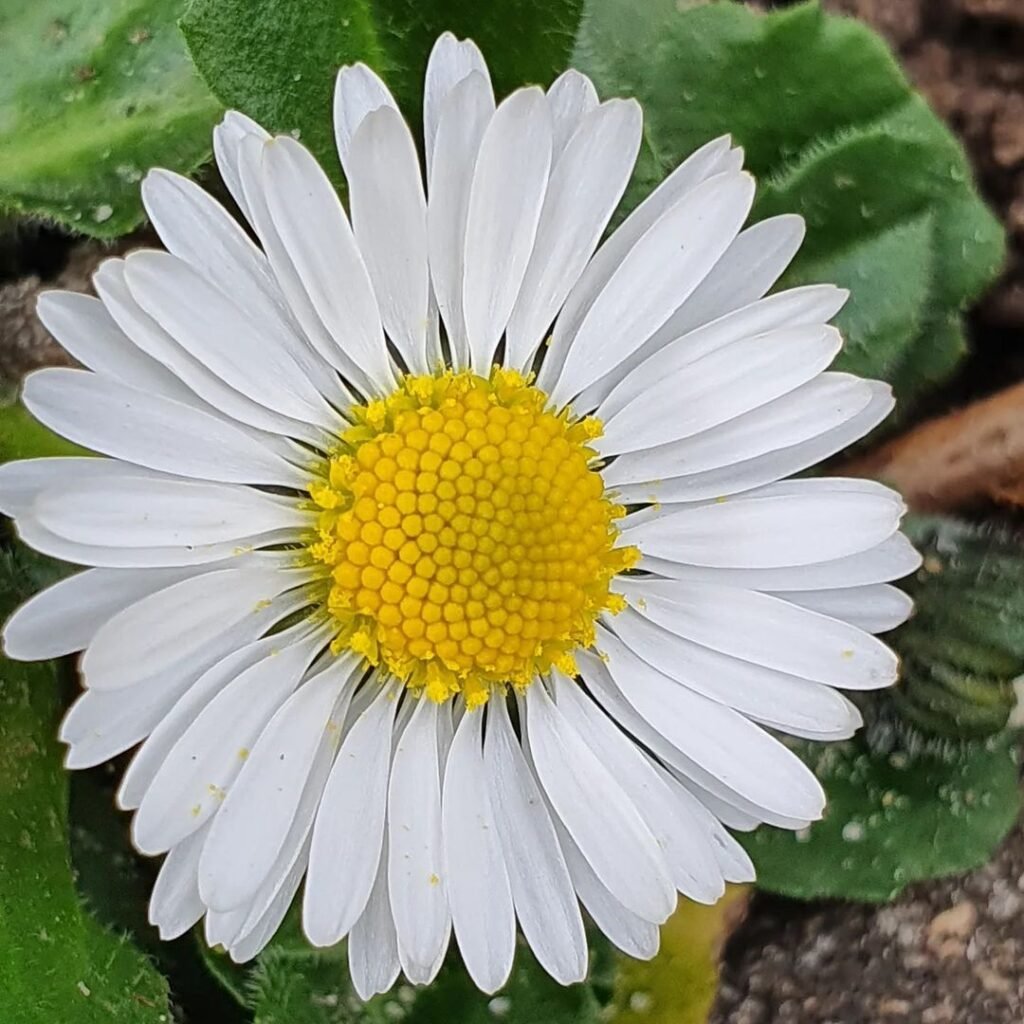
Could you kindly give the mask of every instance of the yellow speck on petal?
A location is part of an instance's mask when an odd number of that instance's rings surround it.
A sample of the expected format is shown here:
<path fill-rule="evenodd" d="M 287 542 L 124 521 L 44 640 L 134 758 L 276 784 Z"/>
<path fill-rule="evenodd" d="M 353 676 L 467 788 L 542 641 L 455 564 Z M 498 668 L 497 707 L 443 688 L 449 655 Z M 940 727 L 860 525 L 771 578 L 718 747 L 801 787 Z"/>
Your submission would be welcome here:
<path fill-rule="evenodd" d="M 200 804 L 196 804 L 191 807 L 190 812 L 193 817 L 199 817 L 202 811 L 202 808 Z"/>
<path fill-rule="evenodd" d="M 245 761 L 249 756 L 250 752 L 248 748 L 243 747 L 238 750 L 237 755 L 240 760 Z"/>
<path fill-rule="evenodd" d="M 841 653 L 842 658 L 848 660 L 853 658 L 855 654 L 854 650 L 850 649 L 844 649 Z"/>
<path fill-rule="evenodd" d="M 254 612 L 257 613 L 271 607 L 273 602 L 269 599 L 263 599 L 256 602 L 254 606 Z"/>
<path fill-rule="evenodd" d="M 429 877 L 428 881 L 431 886 L 435 886 L 439 885 L 441 881 L 440 877 L 436 874 L 432 873 Z"/>
<path fill-rule="evenodd" d="M 587 444 L 602 434 L 602 423 L 593 417 L 574 419 L 568 409 L 553 409 L 545 393 L 516 371 L 497 368 L 486 378 L 464 370 L 405 377 L 392 394 L 347 411 L 351 424 L 309 488 L 309 496 L 319 511 L 315 534 L 304 551 L 309 561 L 324 568 L 328 589 L 325 606 L 334 623 L 333 652 L 353 651 L 437 704 L 460 693 L 469 708 L 483 706 L 495 687 L 521 690 L 552 667 L 576 675 L 575 651 L 592 644 L 598 615 L 626 607 L 623 597 L 610 591 L 611 580 L 640 561 L 636 547 L 618 547 L 618 523 L 627 512 L 604 488 L 597 453 Z"/>

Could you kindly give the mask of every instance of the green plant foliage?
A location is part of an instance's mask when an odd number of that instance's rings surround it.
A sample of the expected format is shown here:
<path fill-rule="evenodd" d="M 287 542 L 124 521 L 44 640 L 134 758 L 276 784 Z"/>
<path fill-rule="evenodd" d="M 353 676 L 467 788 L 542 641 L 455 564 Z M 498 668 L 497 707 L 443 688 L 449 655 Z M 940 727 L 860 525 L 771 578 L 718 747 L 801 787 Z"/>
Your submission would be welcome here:
<path fill-rule="evenodd" d="M 486 52 L 498 92 L 509 91 L 526 80 L 546 84 L 567 65 L 582 0 L 507 0 L 497 4 L 458 0 L 236 0 L 194 0 L 180 23 L 195 62 L 212 91 L 226 104 L 249 114 L 271 131 L 296 133 L 337 181 L 341 173 L 334 147 L 331 113 L 334 78 L 339 66 L 361 60 L 383 74 L 411 123 L 418 126 L 422 81 L 430 48 L 445 29 L 475 39 Z"/>
<path fill-rule="evenodd" d="M 73 882 L 66 827 L 67 781 L 56 736 L 59 703 L 55 668 L 49 664 L 20 665 L 4 660 L 0 665 L 0 951 L 0 1019 L 9 1024 L 166 1024 L 170 1019 L 165 980 L 127 939 L 109 933 L 82 909 Z M 5 618 L 16 604 L 34 590 L 40 574 L 27 560 L 3 551 L 0 555 L 0 618 Z"/>
<path fill-rule="evenodd" d="M 922 733 L 950 740 L 990 735 L 1004 728 L 1015 701 L 1012 680 L 1024 672 L 1024 556 L 1018 542 L 998 532 L 944 518 L 910 518 L 905 528 L 925 558 L 920 572 L 900 585 L 915 599 L 915 616 L 889 639 L 903 660 L 900 684 L 880 698 L 884 706 L 874 709 L 873 731 L 882 733 L 881 723 L 906 722 Z"/>
<path fill-rule="evenodd" d="M 453 953 L 435 981 L 429 987 L 417 988 L 400 983 L 389 992 L 363 1003 L 352 990 L 344 944 L 325 950 L 312 949 L 299 933 L 295 913 L 240 983 L 237 971 L 228 968 L 226 980 L 235 993 L 242 994 L 254 1014 L 254 1024 L 290 1024 L 301 1020 L 305 1024 L 385 1024 L 398 1020 L 411 1024 L 436 1024 L 441 1021 L 457 1024 L 492 1024 L 496 1018 L 514 1024 L 598 1024 L 602 1005 L 591 983 L 562 987 L 543 972 L 525 946 L 520 946 L 509 982 L 497 996 L 487 996 L 475 988 L 460 960 Z"/>
<path fill-rule="evenodd" d="M 861 739 L 835 744 L 794 744 L 796 750 L 820 778 L 830 799 L 823 819 L 799 834 L 765 826 L 741 838 L 757 867 L 759 887 L 796 898 L 841 898 L 877 901 L 891 900 L 911 882 L 973 869 L 984 863 L 1015 821 L 1020 807 L 1016 750 L 1012 736 L 1002 735 L 940 751 L 873 750 Z"/>
<path fill-rule="evenodd" d="M 904 529 L 924 555 L 921 570 L 899 584 L 915 601 L 914 617 L 885 639 L 901 656 L 901 677 L 897 687 L 859 699 L 866 719 L 865 737 L 872 748 L 886 752 L 896 743 L 912 751 L 947 752 L 960 743 L 997 734 L 1005 728 L 1015 703 L 1014 680 L 1024 672 L 1024 595 L 1019 584 L 1024 575 L 1024 559 L 1018 542 L 1004 532 L 946 518 L 913 516 L 904 521 Z"/>
<path fill-rule="evenodd" d="M 76 231 L 106 239 L 124 234 L 142 220 L 138 181 L 154 164 L 189 173 L 207 158 L 210 151 L 210 129 L 220 109 L 194 71 L 176 25 L 182 0 L 0 0 L 0 34 L 5 72 L 0 78 L 0 207 L 51 219 Z"/>
<path fill-rule="evenodd" d="M 828 280 L 851 288 L 852 298 L 837 320 L 848 340 L 839 367 L 891 381 L 905 404 L 948 376 L 966 349 L 959 315 L 995 277 L 1005 253 L 1002 229 L 972 188 L 968 160 L 955 138 L 912 89 L 881 39 L 862 23 L 823 14 L 815 2 L 762 16 L 738 4 L 678 5 L 675 0 L 588 0 L 573 63 L 593 77 L 603 95 L 636 95 L 645 108 L 645 150 L 627 203 L 636 203 L 689 153 L 710 139 L 729 132 L 746 150 L 747 165 L 761 182 L 753 219 L 789 212 L 802 213 L 808 224 L 807 242 L 782 282 L 785 286 Z"/>
<path fill-rule="evenodd" d="M 53 456 L 85 455 L 90 454 L 86 450 L 56 434 L 33 417 L 19 401 L 0 405 L 0 463 L 16 459 Z"/>

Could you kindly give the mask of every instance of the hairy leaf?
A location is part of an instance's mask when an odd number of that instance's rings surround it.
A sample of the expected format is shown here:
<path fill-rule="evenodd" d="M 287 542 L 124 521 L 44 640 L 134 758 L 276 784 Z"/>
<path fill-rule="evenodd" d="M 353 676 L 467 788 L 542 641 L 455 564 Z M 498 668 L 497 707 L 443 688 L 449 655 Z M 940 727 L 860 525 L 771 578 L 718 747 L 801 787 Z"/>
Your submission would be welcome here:
<path fill-rule="evenodd" d="M 138 182 L 150 167 L 158 165 L 189 173 L 205 160 L 210 151 L 210 130 L 220 108 L 194 71 L 176 24 L 183 0 L 0 0 L 0 39 L 5 71 L 0 77 L 0 208 L 54 220 L 73 230 L 98 237 L 115 237 L 128 231 L 142 219 Z"/>

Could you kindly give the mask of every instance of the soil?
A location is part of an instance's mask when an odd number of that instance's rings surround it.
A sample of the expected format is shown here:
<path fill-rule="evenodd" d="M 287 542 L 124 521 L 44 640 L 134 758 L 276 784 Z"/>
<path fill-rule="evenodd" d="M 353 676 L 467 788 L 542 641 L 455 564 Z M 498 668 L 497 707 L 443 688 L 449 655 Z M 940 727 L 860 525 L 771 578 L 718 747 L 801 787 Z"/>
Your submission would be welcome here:
<path fill-rule="evenodd" d="M 720 989 L 710 1024 L 1020 1024 L 1024 1012 L 1024 827 L 1017 826 L 989 865 L 962 877 L 913 886 L 896 902 L 882 906 L 835 903 L 808 904 L 762 895 L 755 897 L 748 918 L 727 945 Z"/>

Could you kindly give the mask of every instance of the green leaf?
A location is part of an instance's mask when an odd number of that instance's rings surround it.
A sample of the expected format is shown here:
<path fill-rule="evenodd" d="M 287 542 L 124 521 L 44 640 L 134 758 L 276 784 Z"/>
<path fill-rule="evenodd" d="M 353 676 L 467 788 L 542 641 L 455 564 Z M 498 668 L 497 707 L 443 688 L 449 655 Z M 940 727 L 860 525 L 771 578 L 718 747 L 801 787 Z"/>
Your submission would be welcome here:
<path fill-rule="evenodd" d="M 166 982 L 127 939 L 108 933 L 83 910 L 76 895 L 69 858 L 67 828 L 67 781 L 56 733 L 60 708 L 56 675 L 53 664 L 17 664 L 4 660 L 0 669 L 0 1019 L 7 1024 L 165 1024 L 170 1020 Z M 19 557 L 0 552 L 0 619 L 33 589 L 34 569 Z"/>
<path fill-rule="evenodd" d="M 439 1021 L 452 1021 L 461 1024 L 493 1024 L 496 1016 L 509 1024 L 599 1024 L 601 1007 L 590 986 L 586 983 L 568 986 L 559 985 L 542 970 L 524 946 L 520 944 L 510 979 L 497 998 L 482 994 L 471 981 L 462 963 L 453 957 L 447 968 L 430 987 L 420 991 L 406 1020 L 411 1024 L 434 1024 Z"/>
<path fill-rule="evenodd" d="M 482 49 L 499 97 L 524 84 L 548 85 L 568 64 L 584 0 L 503 0 L 499 3 L 482 3 L 477 0 L 370 0 L 390 61 L 384 70 L 396 81 L 394 92 L 410 117 L 418 118 L 426 59 L 438 35 L 447 30 L 462 38 L 472 38 Z"/>
<path fill-rule="evenodd" d="M 926 734 L 951 740 L 990 735 L 1003 729 L 1014 705 L 1013 680 L 1024 672 L 1024 555 L 1017 540 L 1000 532 L 945 518 L 910 517 L 904 527 L 925 558 L 921 570 L 900 586 L 915 599 L 915 616 L 887 639 L 901 656 L 901 681 L 893 690 L 879 695 L 868 709 L 872 732 L 884 733 L 888 727 L 910 725 Z"/>
<path fill-rule="evenodd" d="M 19 401 L 6 405 L 0 404 L 0 464 L 17 459 L 54 456 L 78 456 L 91 454 L 85 449 L 59 436 L 35 419 Z"/>
<path fill-rule="evenodd" d="M 799 834 L 765 826 L 741 839 L 757 866 L 758 884 L 767 890 L 802 899 L 839 898 L 879 901 L 889 900 L 914 881 L 966 871 L 984 863 L 1015 821 L 1021 804 L 1015 743 L 1004 733 L 981 742 L 964 744 L 944 752 L 872 751 L 862 739 L 834 744 L 794 744 L 796 750 L 821 779 L 829 799 L 824 819 Z"/>
<path fill-rule="evenodd" d="M 635 203 L 691 152 L 710 139 L 728 133 L 745 148 L 747 165 L 761 181 L 753 219 L 789 212 L 802 213 L 809 227 L 806 242 L 781 284 L 833 281 L 851 289 L 851 299 L 837 320 L 848 341 L 838 366 L 891 381 L 906 404 L 949 375 L 965 351 L 959 315 L 996 276 L 1004 255 L 1003 232 L 972 186 L 968 161 L 956 139 L 912 89 L 881 39 L 862 23 L 825 14 L 812 2 L 763 16 L 737 4 L 678 5 L 674 0 L 587 0 L 573 62 L 593 77 L 602 95 L 636 95 L 645 109 L 645 144 L 627 204 Z"/>
<path fill-rule="evenodd" d="M 226 106 L 243 111 L 272 132 L 294 134 L 317 155 L 326 170 L 337 181 L 340 170 L 333 140 L 332 99 L 335 74 L 340 65 L 362 61 L 379 70 L 387 62 L 368 0 L 309 0 L 300 4 L 290 0 L 193 0 L 180 23 L 193 60 L 211 90 Z"/>
<path fill-rule="evenodd" d="M 139 180 L 151 166 L 158 165 L 184 172 L 193 171 L 210 153 L 210 130 L 220 108 L 194 72 L 176 24 L 182 0 L 0 0 L 0 44 L 3 48 L 5 72 L 0 78 L 0 207 L 51 219 L 82 233 L 105 238 L 121 235 L 142 221 Z"/>
<path fill-rule="evenodd" d="M 474 39 L 484 49 L 499 94 L 530 80 L 546 85 L 568 62 L 582 0 L 510 0 L 497 4 L 458 0 L 240 0 L 193 0 L 181 22 L 194 62 L 213 92 L 227 105 L 249 114 L 271 131 L 294 133 L 312 150 L 336 182 L 341 177 L 334 145 L 331 111 L 335 74 L 341 65 L 362 60 L 384 76 L 411 123 L 418 130 L 423 77 L 429 52 L 438 36 L 446 29 Z"/>

